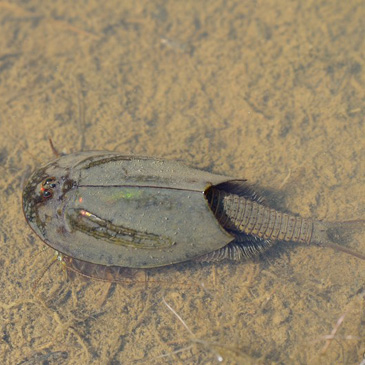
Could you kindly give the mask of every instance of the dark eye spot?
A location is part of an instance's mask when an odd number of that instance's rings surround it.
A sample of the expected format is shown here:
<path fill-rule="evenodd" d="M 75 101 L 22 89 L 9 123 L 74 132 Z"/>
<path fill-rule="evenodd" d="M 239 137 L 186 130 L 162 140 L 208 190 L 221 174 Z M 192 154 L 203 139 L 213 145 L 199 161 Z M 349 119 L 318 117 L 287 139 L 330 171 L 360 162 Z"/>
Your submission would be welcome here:
<path fill-rule="evenodd" d="M 51 198 L 53 194 L 52 193 L 50 190 L 44 190 L 42 195 L 43 197 L 43 198 L 47 199 Z"/>
<path fill-rule="evenodd" d="M 48 188 L 52 188 L 52 189 L 56 187 L 56 185 L 55 181 L 56 181 L 55 177 L 50 177 L 46 178 L 42 183 L 42 186 Z"/>

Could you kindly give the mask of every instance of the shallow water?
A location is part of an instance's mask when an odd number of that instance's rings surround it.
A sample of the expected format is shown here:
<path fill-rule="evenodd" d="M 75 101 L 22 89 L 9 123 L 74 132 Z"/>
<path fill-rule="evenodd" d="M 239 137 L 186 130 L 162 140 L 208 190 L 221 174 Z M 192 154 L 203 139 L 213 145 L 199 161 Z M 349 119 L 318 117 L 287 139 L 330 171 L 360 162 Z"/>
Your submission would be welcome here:
<path fill-rule="evenodd" d="M 209 264 L 186 263 L 175 267 L 139 272 L 132 282 L 113 284 L 75 277 L 66 279 L 60 266 L 55 264 L 46 273 L 33 293 L 32 286 L 54 255 L 31 231 L 22 216 L 21 193 L 24 180 L 31 170 L 54 157 L 47 140 L 51 136 L 57 148 L 65 152 L 93 149 L 108 150 L 182 160 L 192 166 L 227 175 L 245 178 L 263 188 L 266 197 L 275 207 L 310 217 L 330 221 L 365 218 L 364 159 L 365 132 L 364 119 L 364 51 L 363 22 L 365 11 L 360 1 L 305 2 L 297 1 L 180 1 L 109 1 L 106 5 L 96 1 L 73 4 L 63 1 L 0 2 L 0 168 L 0 212 L 1 276 L 0 287 L 1 363 L 34 364 L 47 361 L 51 364 L 191 363 L 214 364 L 222 357 L 224 363 L 359 364 L 365 351 L 364 309 L 365 287 L 365 262 L 342 253 L 315 246 L 278 245 L 262 257 L 249 262 Z M 351 244 L 354 249 L 365 253 L 364 232 L 357 232 Z M 183 319 L 191 333 L 164 303 L 163 299 Z"/>

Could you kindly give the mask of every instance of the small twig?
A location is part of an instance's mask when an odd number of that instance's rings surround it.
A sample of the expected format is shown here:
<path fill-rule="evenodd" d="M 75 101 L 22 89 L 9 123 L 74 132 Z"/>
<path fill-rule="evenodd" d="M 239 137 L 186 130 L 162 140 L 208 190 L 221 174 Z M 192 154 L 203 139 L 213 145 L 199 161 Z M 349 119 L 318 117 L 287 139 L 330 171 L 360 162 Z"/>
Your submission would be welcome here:
<path fill-rule="evenodd" d="M 330 335 L 328 335 L 326 342 L 322 350 L 321 351 L 322 356 L 327 350 L 335 336 L 339 328 L 343 322 L 347 314 L 347 312 L 346 312 L 340 316 L 336 324 L 332 330 Z"/>
<path fill-rule="evenodd" d="M 178 319 L 183 325 L 189 333 L 191 336 L 191 340 L 195 342 L 196 343 L 203 345 L 205 347 L 210 349 L 214 354 L 218 362 L 222 362 L 223 360 L 223 356 L 217 351 L 212 348 L 211 349 L 211 345 L 215 345 L 215 343 L 211 343 L 197 338 L 182 318 L 166 301 L 164 297 L 163 298 L 163 302 L 166 306 Z M 182 349 L 185 350 L 189 349 L 192 347 L 190 345 L 188 348 Z M 179 352 L 174 352 L 177 353 Z"/>
<path fill-rule="evenodd" d="M 167 307 L 179 320 L 187 330 L 193 338 L 194 337 L 195 337 L 193 333 L 182 318 L 181 317 L 166 301 L 164 297 L 163 296 L 163 301 L 164 303 Z"/>

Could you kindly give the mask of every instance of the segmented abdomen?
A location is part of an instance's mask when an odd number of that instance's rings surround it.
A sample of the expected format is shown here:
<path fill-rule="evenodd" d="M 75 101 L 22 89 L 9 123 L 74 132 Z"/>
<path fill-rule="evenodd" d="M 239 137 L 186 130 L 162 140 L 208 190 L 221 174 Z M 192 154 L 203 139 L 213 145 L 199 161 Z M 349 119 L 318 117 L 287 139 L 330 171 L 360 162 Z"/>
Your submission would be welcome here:
<path fill-rule="evenodd" d="M 277 241 L 275 240 L 306 243 L 310 243 L 313 229 L 313 222 L 305 219 L 277 211 L 257 202 L 235 194 L 230 194 L 218 189 L 212 188 L 208 200 L 213 211 L 218 220 L 223 227 L 230 230 L 255 236 L 263 239 Z"/>

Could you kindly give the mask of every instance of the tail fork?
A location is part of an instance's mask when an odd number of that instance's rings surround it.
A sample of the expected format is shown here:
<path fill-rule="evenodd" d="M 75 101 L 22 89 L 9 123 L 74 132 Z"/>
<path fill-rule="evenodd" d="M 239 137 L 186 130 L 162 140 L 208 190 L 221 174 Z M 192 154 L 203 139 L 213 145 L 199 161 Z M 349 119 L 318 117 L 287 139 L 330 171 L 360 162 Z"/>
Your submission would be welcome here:
<path fill-rule="evenodd" d="M 360 259 L 365 260 L 365 254 L 355 251 L 343 245 L 351 242 L 354 231 L 365 231 L 365 220 L 350 220 L 352 221 L 332 222 L 320 222 L 322 221 L 313 222 L 313 230 L 310 242 L 321 246 L 330 247 L 335 250 L 341 251 Z"/>

